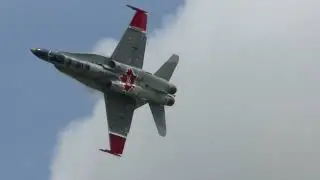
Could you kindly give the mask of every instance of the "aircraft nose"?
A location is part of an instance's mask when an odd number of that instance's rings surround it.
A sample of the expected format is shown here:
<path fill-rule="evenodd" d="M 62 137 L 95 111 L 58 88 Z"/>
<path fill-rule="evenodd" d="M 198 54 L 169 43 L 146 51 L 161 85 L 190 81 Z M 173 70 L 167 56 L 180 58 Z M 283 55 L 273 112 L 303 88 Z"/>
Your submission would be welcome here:
<path fill-rule="evenodd" d="M 49 51 L 45 49 L 36 48 L 32 48 L 31 51 L 34 55 L 43 60 L 48 60 L 48 55 Z"/>

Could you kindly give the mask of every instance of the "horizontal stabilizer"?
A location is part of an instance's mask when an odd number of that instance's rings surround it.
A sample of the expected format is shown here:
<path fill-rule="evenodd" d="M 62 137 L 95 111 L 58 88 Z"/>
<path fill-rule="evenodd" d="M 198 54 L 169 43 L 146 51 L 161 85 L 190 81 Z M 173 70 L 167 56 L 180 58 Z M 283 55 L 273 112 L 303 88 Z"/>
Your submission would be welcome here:
<path fill-rule="evenodd" d="M 113 155 L 121 157 L 120 156 L 122 155 L 126 140 L 126 138 L 115 134 L 109 133 L 110 150 L 104 149 L 100 149 L 100 151 L 109 153 Z"/>
<path fill-rule="evenodd" d="M 174 54 L 167 60 L 168 61 L 164 63 L 154 75 L 161 78 L 166 80 L 169 81 L 179 61 L 179 56 L 175 54 Z"/>
<path fill-rule="evenodd" d="M 150 103 L 149 104 L 150 108 L 156 125 L 158 132 L 159 135 L 164 137 L 165 135 L 166 137 L 166 128 L 165 111 L 164 106 L 156 104 Z"/>

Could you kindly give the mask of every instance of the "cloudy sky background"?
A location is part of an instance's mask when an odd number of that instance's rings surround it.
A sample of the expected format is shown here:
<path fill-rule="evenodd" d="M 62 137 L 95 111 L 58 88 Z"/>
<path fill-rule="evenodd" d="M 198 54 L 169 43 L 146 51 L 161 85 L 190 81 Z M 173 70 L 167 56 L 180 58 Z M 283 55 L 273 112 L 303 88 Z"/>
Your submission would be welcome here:
<path fill-rule="evenodd" d="M 47 156 L 51 158 L 49 171 L 51 180 L 124 179 L 219 179 L 223 180 L 236 179 L 294 179 L 320 179 L 319 159 L 320 144 L 318 140 L 320 136 L 319 121 L 319 76 L 320 64 L 318 60 L 320 56 L 318 49 L 320 40 L 318 33 L 320 29 L 318 9 L 320 2 L 311 0 L 300 1 L 278 0 L 263 1 L 257 0 L 237 0 L 222 1 L 202 0 L 190 1 L 173 5 L 173 10 L 168 7 L 161 11 L 158 19 L 151 16 L 156 9 L 162 9 L 160 5 L 152 8 L 149 22 L 156 21 L 158 25 L 154 25 L 150 32 L 145 65 L 145 69 L 153 72 L 173 53 L 180 54 L 180 63 L 172 79 L 179 87 L 176 106 L 167 109 L 167 119 L 168 131 L 166 139 L 159 137 L 147 106 L 136 111 L 124 155 L 121 159 L 98 152 L 97 149 L 108 146 L 107 131 L 104 104 L 102 99 L 90 98 L 94 95 L 85 95 L 86 89 L 52 70 L 46 65 L 34 65 L 46 71 L 32 68 L 33 72 L 47 74 L 32 80 L 33 84 L 45 76 L 49 76 L 44 87 L 39 85 L 36 90 L 46 96 L 42 91 L 47 90 L 56 100 L 55 105 L 43 100 L 29 106 L 35 113 L 40 106 L 46 106 L 47 111 L 42 111 L 42 115 L 61 113 L 64 120 L 51 131 L 59 134 L 53 152 L 48 145 Z M 92 49 L 96 52 L 109 54 L 112 50 L 131 14 L 124 10 L 116 12 L 106 10 L 104 14 L 122 13 L 129 17 L 119 18 L 119 23 L 112 24 L 119 32 L 114 35 L 103 32 L 85 37 L 92 42 L 91 47 L 87 44 L 75 49 L 73 45 L 77 43 L 71 41 L 61 47 L 61 42 L 57 42 L 53 47 L 74 50 Z M 44 119 L 34 122 L 41 131 L 34 131 L 34 136 L 43 136 L 42 141 L 47 142 L 44 134 L 52 133 L 45 128 L 51 124 Z M 99 23 L 108 22 L 107 15 L 99 16 Z M 70 101 L 81 95 L 89 98 L 76 101 Z M 45 39 L 40 39 L 38 44 L 47 44 Z M 77 107 L 79 103 L 88 103 L 80 109 Z M 55 142 L 56 138 L 52 136 L 49 142 Z M 57 86 L 59 80 L 66 84 Z M 60 107 L 69 106 L 68 111 Z M 99 31 L 106 26 L 101 24 Z M 66 33 L 63 26 L 61 33 Z M 21 147 L 17 142 L 12 144 Z M 39 139 L 37 145 L 41 147 Z"/>
<path fill-rule="evenodd" d="M 1 54 L 0 67 L 0 79 L 2 83 L 0 87 L 0 153 L 0 179 L 10 179 L 17 180 L 26 179 L 39 180 L 50 179 L 50 166 L 58 133 L 74 119 L 86 116 L 92 113 L 93 107 L 97 100 L 85 87 L 61 74 L 51 66 L 39 60 L 28 49 L 35 47 L 44 47 L 62 50 L 91 52 L 96 44 L 103 38 L 110 37 L 117 39 L 121 36 L 132 15 L 133 11 L 124 6 L 128 3 L 143 7 L 151 11 L 149 25 L 150 30 L 161 27 L 162 15 L 173 12 L 182 1 L 174 0 L 169 0 L 154 2 L 147 0 L 128 1 L 110 0 L 96 0 L 93 4 L 91 0 L 71 1 L 57 0 L 53 1 L 45 0 L 2 0 L 0 7 L 0 50 Z"/>
<path fill-rule="evenodd" d="M 61 134 L 52 168 L 52 180 L 66 179 L 172 179 L 319 179 L 318 153 L 320 149 L 318 141 L 319 93 L 319 55 L 317 48 L 319 41 L 316 9 L 317 3 L 313 1 L 296 2 L 288 1 L 203 1 L 189 1 L 170 16 L 165 18 L 167 23 L 150 34 L 150 38 L 146 60 L 146 69 L 155 71 L 172 52 L 180 54 L 181 61 L 173 80 L 179 87 L 176 106 L 167 110 L 168 136 L 163 139 L 157 136 L 148 107 L 144 107 L 135 114 L 134 123 L 125 152 L 125 156 L 120 160 L 116 158 L 97 153 L 96 149 L 104 146 L 107 128 L 103 126 L 105 114 L 103 101 L 97 103 L 92 114 L 69 125 Z M 109 40 L 99 43 L 96 49 L 108 49 L 107 54 L 114 48 Z"/>

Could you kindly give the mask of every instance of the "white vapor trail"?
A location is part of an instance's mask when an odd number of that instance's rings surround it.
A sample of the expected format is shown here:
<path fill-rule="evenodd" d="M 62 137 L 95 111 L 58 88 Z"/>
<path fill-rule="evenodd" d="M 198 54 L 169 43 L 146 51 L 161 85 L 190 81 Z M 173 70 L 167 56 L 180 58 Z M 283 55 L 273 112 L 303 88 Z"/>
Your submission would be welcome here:
<path fill-rule="evenodd" d="M 241 180 L 280 180 L 285 179 L 298 180 L 302 179 L 315 180 L 320 178 L 319 154 L 320 150 L 320 94 L 319 76 L 320 78 L 319 23 L 320 12 L 318 9 L 320 1 L 310 0 L 299 1 L 285 0 L 271 0 L 267 1 L 257 0 L 188 0 L 175 14 L 164 18 L 164 26 L 150 34 L 145 61 L 145 69 L 153 72 L 173 53 L 180 54 L 180 63 L 171 81 L 179 86 L 175 106 L 166 109 L 168 132 L 165 138 L 159 138 L 148 105 L 136 111 L 124 153 L 120 159 L 98 151 L 98 149 L 108 147 L 108 135 L 104 103 L 101 99 L 95 106 L 92 114 L 79 120 L 72 121 L 59 136 L 51 167 L 51 180 L 94 180 L 117 179 L 177 179 L 192 180 L 196 179 Z M 102 40 L 94 50 L 100 53 L 110 53 L 116 44 L 116 40 Z"/>

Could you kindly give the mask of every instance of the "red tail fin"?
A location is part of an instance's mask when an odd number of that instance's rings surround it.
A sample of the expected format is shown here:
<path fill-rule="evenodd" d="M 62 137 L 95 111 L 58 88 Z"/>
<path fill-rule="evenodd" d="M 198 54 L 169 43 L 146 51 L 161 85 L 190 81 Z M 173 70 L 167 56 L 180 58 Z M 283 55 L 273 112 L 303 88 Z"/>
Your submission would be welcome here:
<path fill-rule="evenodd" d="M 131 21 L 130 26 L 138 29 L 145 32 L 147 29 L 147 12 L 144 10 L 130 5 L 126 5 L 130 8 L 136 11 L 136 12 Z"/>

